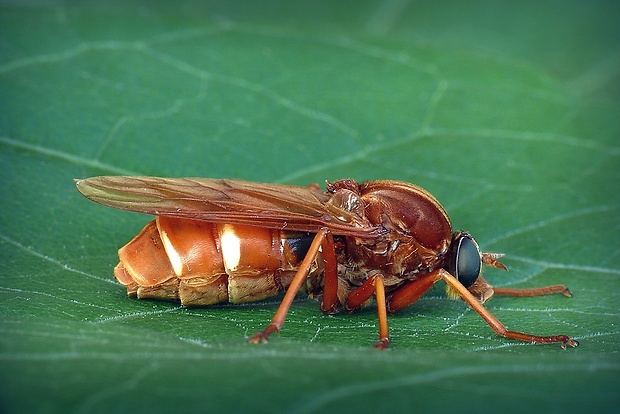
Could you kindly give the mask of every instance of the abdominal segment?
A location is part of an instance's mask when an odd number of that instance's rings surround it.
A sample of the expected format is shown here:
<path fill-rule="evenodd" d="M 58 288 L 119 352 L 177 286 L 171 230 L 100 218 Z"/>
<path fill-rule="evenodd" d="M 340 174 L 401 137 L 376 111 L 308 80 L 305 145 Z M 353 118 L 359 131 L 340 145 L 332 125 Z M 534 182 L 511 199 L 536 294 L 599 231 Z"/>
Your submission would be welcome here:
<path fill-rule="evenodd" d="M 279 230 L 250 226 L 211 223 L 199 221 L 159 216 L 152 221 L 132 240 L 119 250 L 120 263 L 114 269 L 115 278 L 126 287 L 129 295 L 152 299 L 179 300 L 186 306 L 207 305 L 223 302 L 240 303 L 260 300 L 277 294 L 288 287 L 314 236 L 310 233 L 287 232 Z M 318 266 L 314 266 L 313 274 L 318 272 Z"/>

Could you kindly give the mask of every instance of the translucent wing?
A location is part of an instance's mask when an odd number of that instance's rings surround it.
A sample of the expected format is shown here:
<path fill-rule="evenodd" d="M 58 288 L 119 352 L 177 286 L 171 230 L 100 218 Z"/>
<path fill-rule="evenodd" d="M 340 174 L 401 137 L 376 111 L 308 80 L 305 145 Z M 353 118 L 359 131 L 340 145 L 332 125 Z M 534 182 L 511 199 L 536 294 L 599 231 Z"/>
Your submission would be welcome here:
<path fill-rule="evenodd" d="M 299 231 L 318 232 L 319 228 L 329 227 L 336 235 L 349 235 L 361 237 L 372 237 L 381 233 L 381 229 L 369 225 L 367 221 L 354 214 L 330 206 L 331 194 L 312 188 L 275 184 L 265 184 L 238 180 L 193 178 L 169 178 L 114 176 L 101 176 L 76 181 L 77 188 L 84 196 L 93 201 L 110 207 L 150 214 L 168 216 L 219 223 L 242 224 Z"/>

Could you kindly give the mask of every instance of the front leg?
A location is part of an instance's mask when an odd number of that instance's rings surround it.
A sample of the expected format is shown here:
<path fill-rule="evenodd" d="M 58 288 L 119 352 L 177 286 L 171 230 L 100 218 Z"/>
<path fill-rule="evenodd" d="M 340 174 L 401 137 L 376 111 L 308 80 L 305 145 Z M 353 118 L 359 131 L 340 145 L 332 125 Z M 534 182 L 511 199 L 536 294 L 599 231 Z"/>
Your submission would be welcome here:
<path fill-rule="evenodd" d="M 388 309 L 390 313 L 396 312 L 414 303 L 432 287 L 437 282 L 442 279 L 438 271 L 433 271 L 433 272 L 419 276 L 414 280 L 410 281 L 398 288 L 388 299 Z"/>
<path fill-rule="evenodd" d="M 440 277 L 466 302 L 482 317 L 493 330 L 497 334 L 509 339 L 514 339 L 531 343 L 560 343 L 562 348 L 566 349 L 566 346 L 576 347 L 580 343 L 567 335 L 541 336 L 528 334 L 514 331 L 510 331 L 488 310 L 483 306 L 477 298 L 452 275 L 441 268 L 439 272 Z M 503 294 L 512 294 L 516 296 L 534 296 L 534 295 L 555 293 L 556 292 L 563 293 L 568 296 L 566 287 L 560 286 L 553 286 L 549 288 L 534 289 L 527 291 L 523 294 L 519 295 L 518 292 L 510 289 L 504 289 Z"/>

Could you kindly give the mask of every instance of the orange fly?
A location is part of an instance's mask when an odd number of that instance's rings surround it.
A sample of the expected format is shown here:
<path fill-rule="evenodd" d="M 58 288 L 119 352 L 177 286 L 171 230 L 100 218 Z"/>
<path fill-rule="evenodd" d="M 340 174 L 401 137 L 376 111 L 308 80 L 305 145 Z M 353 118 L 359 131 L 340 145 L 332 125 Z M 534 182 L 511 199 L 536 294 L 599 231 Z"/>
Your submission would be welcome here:
<path fill-rule="evenodd" d="M 301 290 L 320 301 L 322 313 L 332 314 L 341 310 L 352 312 L 375 300 L 379 323 L 379 339 L 375 346 L 381 350 L 389 347 L 387 314 L 403 309 L 416 301 L 436 282 L 443 280 L 451 297 L 460 297 L 480 315 L 496 333 L 507 338 L 534 343 L 560 343 L 562 347 L 579 345 L 577 341 L 566 335 L 542 336 L 510 331 L 482 305 L 493 295 L 532 296 L 560 293 L 570 298 L 570 291 L 561 285 L 530 289 L 494 288 L 480 276 L 482 264 L 507 269 L 497 260 L 502 254 L 481 253 L 476 241 L 466 231 L 453 231 L 447 212 L 432 195 L 417 186 L 403 182 L 383 180 L 358 183 L 349 179 L 327 182 L 327 192 L 315 185 L 304 187 L 221 179 L 103 176 L 76 181 L 77 188 L 88 199 L 107 206 L 154 215 L 154 219 L 132 240 L 118 251 L 120 260 L 114 271 L 115 278 L 126 287 L 129 295 L 141 298 L 179 300 L 184 306 L 200 306 L 224 302 L 239 303 L 256 301 L 287 291 L 270 324 L 248 340 L 253 343 L 266 342 L 271 334 L 281 329 L 295 295 Z"/>

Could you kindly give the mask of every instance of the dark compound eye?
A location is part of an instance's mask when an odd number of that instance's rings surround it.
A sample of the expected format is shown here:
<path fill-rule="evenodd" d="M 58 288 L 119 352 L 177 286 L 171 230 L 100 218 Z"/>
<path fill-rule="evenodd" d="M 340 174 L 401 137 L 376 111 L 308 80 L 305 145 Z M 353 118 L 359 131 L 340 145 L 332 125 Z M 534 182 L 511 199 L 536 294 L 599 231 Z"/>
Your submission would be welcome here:
<path fill-rule="evenodd" d="M 452 264 L 455 277 L 466 287 L 470 287 L 475 282 L 479 276 L 481 268 L 481 258 L 478 246 L 474 240 L 468 234 L 464 234 L 456 239 L 455 242 L 457 242 L 456 253 L 453 257 L 454 263 Z"/>

